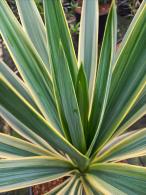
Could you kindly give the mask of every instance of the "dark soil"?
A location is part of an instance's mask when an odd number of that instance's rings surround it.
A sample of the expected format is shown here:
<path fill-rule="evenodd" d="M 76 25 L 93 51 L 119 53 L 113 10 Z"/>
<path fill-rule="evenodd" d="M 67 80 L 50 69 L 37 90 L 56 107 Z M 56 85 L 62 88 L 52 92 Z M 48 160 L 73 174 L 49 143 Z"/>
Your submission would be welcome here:
<path fill-rule="evenodd" d="M 44 184 L 38 185 L 37 185 L 33 187 L 32 188 L 33 195 L 43 195 L 51 190 L 60 184 L 64 182 L 66 178 L 60 178 L 62 179 L 58 179 Z"/>

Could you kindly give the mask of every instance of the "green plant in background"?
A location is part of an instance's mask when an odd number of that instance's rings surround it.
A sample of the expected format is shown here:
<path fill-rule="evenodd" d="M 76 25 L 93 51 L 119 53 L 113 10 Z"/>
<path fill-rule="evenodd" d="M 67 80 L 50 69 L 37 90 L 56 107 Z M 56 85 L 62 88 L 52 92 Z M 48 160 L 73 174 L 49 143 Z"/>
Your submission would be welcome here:
<path fill-rule="evenodd" d="M 142 1 L 143 0 L 132 0 L 134 1 L 128 0 L 124 0 L 120 1 L 117 1 L 117 3 L 119 10 L 119 14 L 123 16 L 129 17 L 133 17 L 136 13 Z"/>
<path fill-rule="evenodd" d="M 72 24 L 70 25 L 70 29 L 71 33 L 79 34 L 79 32 L 80 22 L 76 23 L 78 24 Z"/>
<path fill-rule="evenodd" d="M 59 0 L 44 0 L 45 20 L 45 27 L 34 1 L 30 0 L 16 0 L 17 5 L 21 20 L 22 27 L 8 6 L 5 0 L 0 0 L 0 32 L 22 77 L 23 81 L 18 78 L 8 67 L 3 61 L 0 65 L 0 112 L 2 116 L 13 128 L 17 133 L 24 137 L 24 140 L 1 133 L 0 138 L 0 161 L 0 192 L 4 192 L 50 181 L 61 177 L 68 176 L 66 180 L 52 191 L 48 194 L 105 194 L 132 195 L 145 194 L 146 190 L 146 168 L 122 163 L 123 160 L 146 155 L 146 129 L 141 129 L 126 133 L 127 128 L 146 113 L 146 92 L 145 88 L 146 78 L 145 70 L 146 62 L 146 1 L 144 0 L 128 30 L 118 52 L 116 52 L 116 37 L 117 33 L 116 16 L 116 8 L 114 2 L 112 3 L 108 18 L 103 42 L 99 57 L 97 56 L 98 40 L 98 21 L 99 17 L 97 0 L 90 1 L 84 0 L 80 31 L 78 60 L 76 58 L 70 34 L 67 25 L 62 6 Z"/>
<path fill-rule="evenodd" d="M 41 0 L 35 0 L 35 2 L 39 11 L 39 12 L 43 18 L 44 15 L 43 8 L 43 1 Z"/>
<path fill-rule="evenodd" d="M 130 1 L 129 4 L 129 6 L 131 10 L 131 15 L 134 16 L 136 14 L 137 10 L 139 7 L 141 2 L 137 0 L 133 0 L 135 1 Z"/>

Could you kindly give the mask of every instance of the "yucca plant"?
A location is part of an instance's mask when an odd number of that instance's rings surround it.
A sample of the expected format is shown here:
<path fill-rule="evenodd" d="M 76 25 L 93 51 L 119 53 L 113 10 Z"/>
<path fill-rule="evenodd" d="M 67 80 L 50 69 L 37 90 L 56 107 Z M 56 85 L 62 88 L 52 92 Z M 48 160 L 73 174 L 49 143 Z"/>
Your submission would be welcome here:
<path fill-rule="evenodd" d="M 122 43 L 118 51 L 116 53 L 116 37 L 117 33 L 116 10 L 114 1 L 113 0 L 107 21 L 103 42 L 100 52 L 98 52 L 98 0 L 84 0 L 82 14 L 79 44 L 78 61 L 76 58 L 71 38 L 61 3 L 59 0 L 44 0 L 45 20 L 45 26 L 42 20 L 35 4 L 33 0 L 16 0 L 16 2 L 20 16 L 21 25 L 17 20 L 8 6 L 5 0 L 0 0 L 0 32 L 22 78 L 22 80 L 12 72 L 4 62 L 0 62 L 0 111 L 1 115 L 21 137 L 18 138 L 0 133 L 0 192 L 8 191 L 42 183 L 66 176 L 66 180 L 47 194 L 72 194 L 76 195 L 85 194 L 90 195 L 94 194 L 117 195 L 144 195 L 146 192 L 146 168 L 127 164 L 123 160 L 146 155 L 146 129 L 140 129 L 130 132 L 126 132 L 129 127 L 146 113 L 146 92 L 145 88 L 146 78 L 146 1 L 144 0 L 128 30 Z"/>

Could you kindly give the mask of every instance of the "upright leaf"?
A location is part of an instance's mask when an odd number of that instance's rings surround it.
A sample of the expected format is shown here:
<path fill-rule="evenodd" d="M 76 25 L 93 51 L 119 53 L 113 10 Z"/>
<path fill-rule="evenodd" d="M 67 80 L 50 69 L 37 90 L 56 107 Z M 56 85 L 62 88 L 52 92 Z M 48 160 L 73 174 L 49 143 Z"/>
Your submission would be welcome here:
<path fill-rule="evenodd" d="M 84 152 L 86 151 L 86 146 L 84 133 L 81 119 L 77 101 L 75 92 L 68 65 L 68 62 L 64 53 L 62 45 L 60 45 L 60 49 L 58 55 L 55 57 L 57 57 L 56 62 L 58 61 L 58 63 L 54 63 L 52 68 L 52 72 L 54 87 L 58 109 L 63 126 L 66 133 L 67 135 L 68 133 L 70 137 L 73 144 L 79 151 Z"/>
<path fill-rule="evenodd" d="M 93 94 L 94 89 L 95 81 L 97 66 L 98 43 L 98 25 L 99 21 L 98 5 L 98 1 L 96 0 L 88 1 L 90 0 L 84 0 L 83 2 L 81 18 L 80 31 L 79 42 L 78 61 L 79 65 L 82 64 L 83 64 L 85 71 L 87 79 L 89 91 L 89 96 L 90 106 L 91 106 Z"/>
<path fill-rule="evenodd" d="M 112 74 L 112 66 L 115 54 L 116 49 L 117 33 L 117 24 L 116 7 L 114 1 L 113 1 L 108 17 L 104 35 L 103 40 L 100 56 L 99 61 L 98 70 L 96 80 L 95 90 L 92 107 L 91 111 L 91 115 L 90 117 L 88 133 L 89 137 L 89 143 L 91 143 L 90 149 L 91 151 L 96 140 L 100 130 L 105 111 L 107 104 Z M 89 153 L 91 152 L 90 150 Z"/>
<path fill-rule="evenodd" d="M 31 42 L 23 31 L 21 26 L 17 20 L 8 6 L 5 0 L 1 0 L 0 3 L 0 32 L 8 48 L 23 79 L 26 85 L 34 100 L 40 109 L 47 120 L 57 129 L 61 131 L 60 128 L 57 112 L 55 105 L 54 98 L 52 92 L 52 82 L 48 72 L 44 64 L 35 49 Z"/>
<path fill-rule="evenodd" d="M 60 0 L 54 0 L 52 1 L 44 0 L 45 18 L 47 31 L 48 37 L 48 44 L 49 52 L 50 62 L 52 66 L 57 63 L 59 62 L 57 61 L 56 63 L 56 55 L 58 55 L 59 49 L 59 45 L 60 41 L 61 41 L 64 51 L 65 52 L 69 68 L 74 85 L 76 81 L 77 71 L 77 62 L 73 45 L 71 37 L 67 23 L 64 13 L 62 5 Z"/>
<path fill-rule="evenodd" d="M 88 89 L 87 80 L 83 66 L 84 65 L 81 65 L 78 73 L 76 85 L 76 91 L 77 99 L 80 111 L 80 115 L 81 115 L 82 122 L 84 129 L 85 135 L 87 135 L 87 130 L 88 118 L 89 108 L 89 104 Z"/>
<path fill-rule="evenodd" d="M 42 59 L 47 69 L 50 71 L 49 56 L 48 58 L 47 47 L 46 41 L 47 43 L 46 30 L 44 24 L 38 10 L 34 0 L 16 0 L 16 2 L 18 10 L 23 27 L 25 31 L 28 35 Z"/>
<path fill-rule="evenodd" d="M 146 35 L 145 37 L 146 31 L 146 2 L 143 0 L 140 10 L 135 17 L 135 23 L 133 23 L 131 31 L 129 32 L 129 36 L 126 37 L 127 39 L 124 44 L 115 62 L 114 61 L 115 66 L 114 70 L 112 74 L 112 78 L 109 97 L 107 106 L 104 118 L 102 125 L 102 131 L 100 131 L 96 144 L 96 148 L 100 146 L 104 145 L 111 137 L 117 129 L 126 116 L 134 105 L 138 99 L 146 84 L 146 76 L 145 72 L 146 60 Z"/>

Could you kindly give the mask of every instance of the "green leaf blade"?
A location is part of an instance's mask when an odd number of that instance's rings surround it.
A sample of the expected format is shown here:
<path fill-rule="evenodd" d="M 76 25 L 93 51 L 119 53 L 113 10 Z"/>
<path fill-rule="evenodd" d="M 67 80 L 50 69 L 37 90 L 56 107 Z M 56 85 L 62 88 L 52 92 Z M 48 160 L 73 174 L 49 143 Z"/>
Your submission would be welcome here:
<path fill-rule="evenodd" d="M 104 188 L 106 189 L 108 195 L 109 194 L 114 194 L 115 190 L 119 191 L 119 190 L 123 192 L 118 194 L 126 195 L 126 194 L 130 195 L 145 194 L 146 186 L 146 168 L 142 167 L 135 166 L 123 164 L 121 163 L 105 163 L 99 164 L 101 163 L 97 164 L 91 166 L 89 173 L 100 179 L 104 182 L 105 182 Z M 97 182 L 96 185 L 98 184 Z"/>
<path fill-rule="evenodd" d="M 41 156 L 39 155 L 45 156 L 49 156 L 54 154 L 34 144 L 32 144 L 28 142 L 21 139 L 16 138 L 12 136 L 7 135 L 2 133 L 0 133 L 0 157 L 3 158 L 17 158 L 22 157 L 37 156 Z"/>
<path fill-rule="evenodd" d="M 2 74 L 14 87 L 31 105 L 37 110 L 38 110 L 38 109 L 34 101 L 25 85 L 25 83 L 21 80 L 20 80 L 18 76 L 14 74 L 14 72 L 9 68 L 7 64 L 5 64 L 2 60 L 0 63 L 0 73 L 2 73 Z"/>
<path fill-rule="evenodd" d="M 84 153 L 86 152 L 86 146 L 84 133 L 81 119 L 77 101 L 74 86 L 71 77 L 70 72 L 68 67 L 68 63 L 66 59 L 65 53 L 64 53 L 62 45 L 60 45 L 60 49 L 59 53 L 57 57 L 58 61 L 58 63 L 54 63 L 52 68 L 53 76 L 54 89 L 56 96 L 56 100 L 57 102 L 61 120 L 64 128 L 67 133 L 69 132 L 70 137 L 73 144 L 78 150 Z"/>
<path fill-rule="evenodd" d="M 100 54 L 98 69 L 96 80 L 95 91 L 93 101 L 90 118 L 89 121 L 89 129 L 90 129 L 88 137 L 89 137 L 89 143 L 91 143 L 90 149 L 89 153 L 90 153 L 95 143 L 100 130 L 105 111 L 106 109 L 108 98 L 110 87 L 112 75 L 112 68 L 116 49 L 117 35 L 117 24 L 116 7 L 114 1 L 113 2 L 110 9 L 106 25 L 104 34 L 102 46 Z"/>
<path fill-rule="evenodd" d="M 0 163 L 0 173 L 1 171 L 0 178 L 0 192 L 3 192 L 22 188 L 43 183 L 47 181 L 54 180 L 56 179 L 70 174 L 70 173 L 73 169 L 71 165 L 66 161 L 60 160 L 56 158 L 40 157 L 27 157 L 23 158 L 10 160 L 1 160 Z"/>
<path fill-rule="evenodd" d="M 44 0 L 45 19 L 48 37 L 48 44 L 50 61 L 53 67 L 53 64 L 57 62 L 55 62 L 56 58 L 55 54 L 59 52 L 59 45 L 61 41 L 63 48 L 66 55 L 67 60 L 71 75 L 74 85 L 75 85 L 77 73 L 77 62 L 74 49 L 71 37 L 67 23 L 60 0 L 56 0 L 52 1 Z"/>
<path fill-rule="evenodd" d="M 82 64 L 79 69 L 77 78 L 76 87 L 76 94 L 81 116 L 82 122 L 83 125 L 86 138 L 87 140 L 87 128 L 88 122 L 89 106 L 89 98 L 88 89 L 87 80 L 83 66 Z"/>
<path fill-rule="evenodd" d="M 98 155 L 100 156 L 96 158 L 96 161 L 100 162 L 109 161 L 119 161 L 126 160 L 126 159 L 138 157 L 146 155 L 146 129 L 142 129 L 128 135 L 126 133 L 127 137 L 122 137 L 124 138 L 120 140 L 120 136 L 118 139 L 119 140 L 118 143 L 112 144 L 112 140 L 111 143 L 112 147 L 107 148 L 105 152 L 102 153 L 104 154 Z M 123 134 L 122 136 L 124 136 Z M 115 140 L 116 142 L 116 139 Z"/>
<path fill-rule="evenodd" d="M 36 111 L 29 104 L 6 80 L 1 75 L 0 82 L 0 89 L 1 93 L 0 94 L 0 104 L 3 109 L 2 110 L 2 115 L 4 109 L 7 110 L 8 114 L 10 113 L 12 115 L 19 121 L 25 125 L 29 128 L 37 135 L 41 137 L 44 141 L 48 142 L 51 146 L 57 150 L 61 150 L 65 153 L 66 153 L 73 158 L 76 162 L 80 164 L 81 169 L 88 164 L 88 158 L 86 157 L 82 154 L 73 146 L 55 129 Z M 11 101 L 9 101 L 9 98 L 11 98 Z M 14 105 L 17 104 L 17 107 Z"/>
<path fill-rule="evenodd" d="M 89 99 L 90 105 L 91 107 L 92 101 L 96 75 L 97 65 L 98 45 L 98 25 L 99 21 L 98 5 L 98 1 L 94 0 L 91 1 L 85 0 L 83 2 L 81 19 L 80 32 L 79 42 L 78 61 L 78 65 L 83 64 L 85 71 L 87 79 L 89 91 Z"/>
<path fill-rule="evenodd" d="M 145 0 L 141 6 L 140 10 L 135 17 L 132 30 L 124 43 L 123 47 L 122 47 L 118 57 L 115 62 L 115 67 L 113 72 L 108 103 L 102 125 L 102 130 L 99 135 L 96 145 L 96 148 L 100 149 L 111 137 L 115 132 L 126 116 L 130 111 L 138 99 L 145 86 L 146 82 L 145 66 L 146 64 L 146 57 L 145 53 L 146 49 L 145 44 L 146 46 L 146 36 L 145 38 L 146 30 L 146 17 L 145 13 L 146 9 L 146 5 Z"/>
<path fill-rule="evenodd" d="M 23 27 L 25 31 L 28 35 L 35 47 L 42 59 L 45 65 L 49 72 L 50 72 L 50 68 L 49 59 L 47 51 L 47 47 L 46 43 L 47 41 L 45 25 L 44 24 L 37 8 L 35 1 L 29 0 L 16 0 L 16 2 L 18 10 Z"/>
<path fill-rule="evenodd" d="M 54 98 L 52 92 L 52 82 L 48 72 L 43 62 L 30 41 L 27 36 L 22 29 L 21 25 L 18 22 L 10 9 L 7 4 L 4 0 L 0 1 L 0 28 L 1 34 L 17 67 L 31 95 L 36 103 L 43 114 L 52 125 L 55 126 L 58 131 L 61 131 L 57 113 L 56 107 L 54 102 Z"/>
<path fill-rule="evenodd" d="M 124 132 L 136 122 L 144 116 L 146 115 L 146 87 L 145 87 L 141 94 L 139 98 L 134 105 L 123 121 L 118 128 L 114 135 L 114 136 L 122 134 Z"/>

